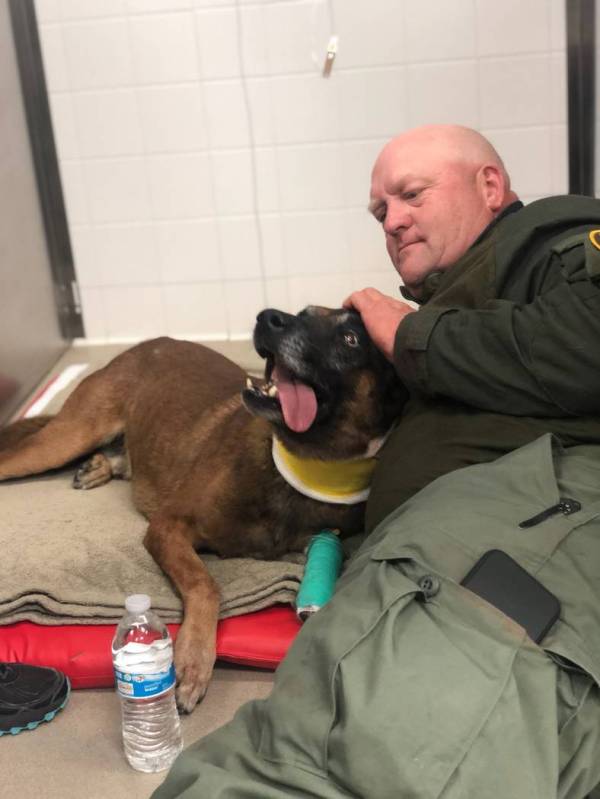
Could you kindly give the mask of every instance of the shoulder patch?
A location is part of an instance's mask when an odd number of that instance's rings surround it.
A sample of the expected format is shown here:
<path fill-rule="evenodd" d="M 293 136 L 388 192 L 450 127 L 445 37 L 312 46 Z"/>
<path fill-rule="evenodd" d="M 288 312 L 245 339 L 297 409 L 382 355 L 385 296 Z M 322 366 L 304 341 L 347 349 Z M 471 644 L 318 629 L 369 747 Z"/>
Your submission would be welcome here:
<path fill-rule="evenodd" d="M 600 282 L 600 229 L 593 229 L 589 234 L 585 242 L 585 264 L 588 277 L 595 283 Z"/>
<path fill-rule="evenodd" d="M 591 243 L 596 249 L 600 250 L 600 229 L 596 229 L 589 232 L 589 239 Z"/>

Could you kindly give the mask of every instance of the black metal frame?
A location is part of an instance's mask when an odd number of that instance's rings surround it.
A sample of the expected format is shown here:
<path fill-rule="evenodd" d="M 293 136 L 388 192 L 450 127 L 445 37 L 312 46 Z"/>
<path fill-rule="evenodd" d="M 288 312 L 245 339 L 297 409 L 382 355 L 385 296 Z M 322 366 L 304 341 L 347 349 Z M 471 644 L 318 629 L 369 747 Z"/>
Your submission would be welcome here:
<path fill-rule="evenodd" d="M 23 98 L 50 262 L 61 334 L 67 339 L 83 336 L 84 330 L 66 214 L 52 124 L 34 4 L 33 0 L 8 0 Z"/>
<path fill-rule="evenodd" d="M 568 118 L 569 178 L 569 193 L 595 196 L 595 138 L 596 134 L 595 115 L 596 58 L 595 53 L 595 0 L 565 0 L 567 25 Z"/>

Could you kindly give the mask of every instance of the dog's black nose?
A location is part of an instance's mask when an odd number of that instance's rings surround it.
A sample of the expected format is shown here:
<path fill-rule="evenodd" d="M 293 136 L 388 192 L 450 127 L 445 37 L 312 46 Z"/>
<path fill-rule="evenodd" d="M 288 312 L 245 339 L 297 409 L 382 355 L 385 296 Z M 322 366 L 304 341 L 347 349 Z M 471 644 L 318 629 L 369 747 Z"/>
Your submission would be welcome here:
<path fill-rule="evenodd" d="M 257 323 L 265 325 L 273 331 L 276 332 L 282 332 L 289 324 L 290 320 L 296 319 L 295 317 L 284 312 L 274 309 L 265 309 L 258 314 L 257 319 Z"/>

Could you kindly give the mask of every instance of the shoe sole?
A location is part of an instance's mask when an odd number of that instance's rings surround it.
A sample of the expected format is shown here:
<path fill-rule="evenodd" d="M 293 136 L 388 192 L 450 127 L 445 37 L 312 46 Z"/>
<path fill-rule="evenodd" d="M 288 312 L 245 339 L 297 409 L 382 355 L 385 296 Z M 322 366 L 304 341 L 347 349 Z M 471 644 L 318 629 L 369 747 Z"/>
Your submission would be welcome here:
<path fill-rule="evenodd" d="M 57 714 L 64 708 L 68 701 L 71 689 L 69 678 L 66 678 L 67 684 L 67 693 L 62 703 L 59 707 L 52 711 L 47 712 L 42 718 L 36 721 L 32 721 L 22 726 L 16 726 L 6 730 L 0 730 L 0 737 L 8 734 L 15 735 L 23 731 L 35 729 L 44 722 L 51 722 Z"/>

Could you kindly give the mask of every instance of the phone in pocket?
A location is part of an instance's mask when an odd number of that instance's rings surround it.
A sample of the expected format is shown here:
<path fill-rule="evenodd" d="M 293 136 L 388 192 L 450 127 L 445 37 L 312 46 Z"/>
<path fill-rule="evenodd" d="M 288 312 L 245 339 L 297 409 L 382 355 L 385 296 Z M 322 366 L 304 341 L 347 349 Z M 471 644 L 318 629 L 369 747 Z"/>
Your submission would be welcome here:
<path fill-rule="evenodd" d="M 514 560 L 501 550 L 490 550 L 484 554 L 468 573 L 460 584 L 487 601 L 523 627 L 534 642 L 540 642 L 560 616 L 561 607 L 558 599 Z"/>

